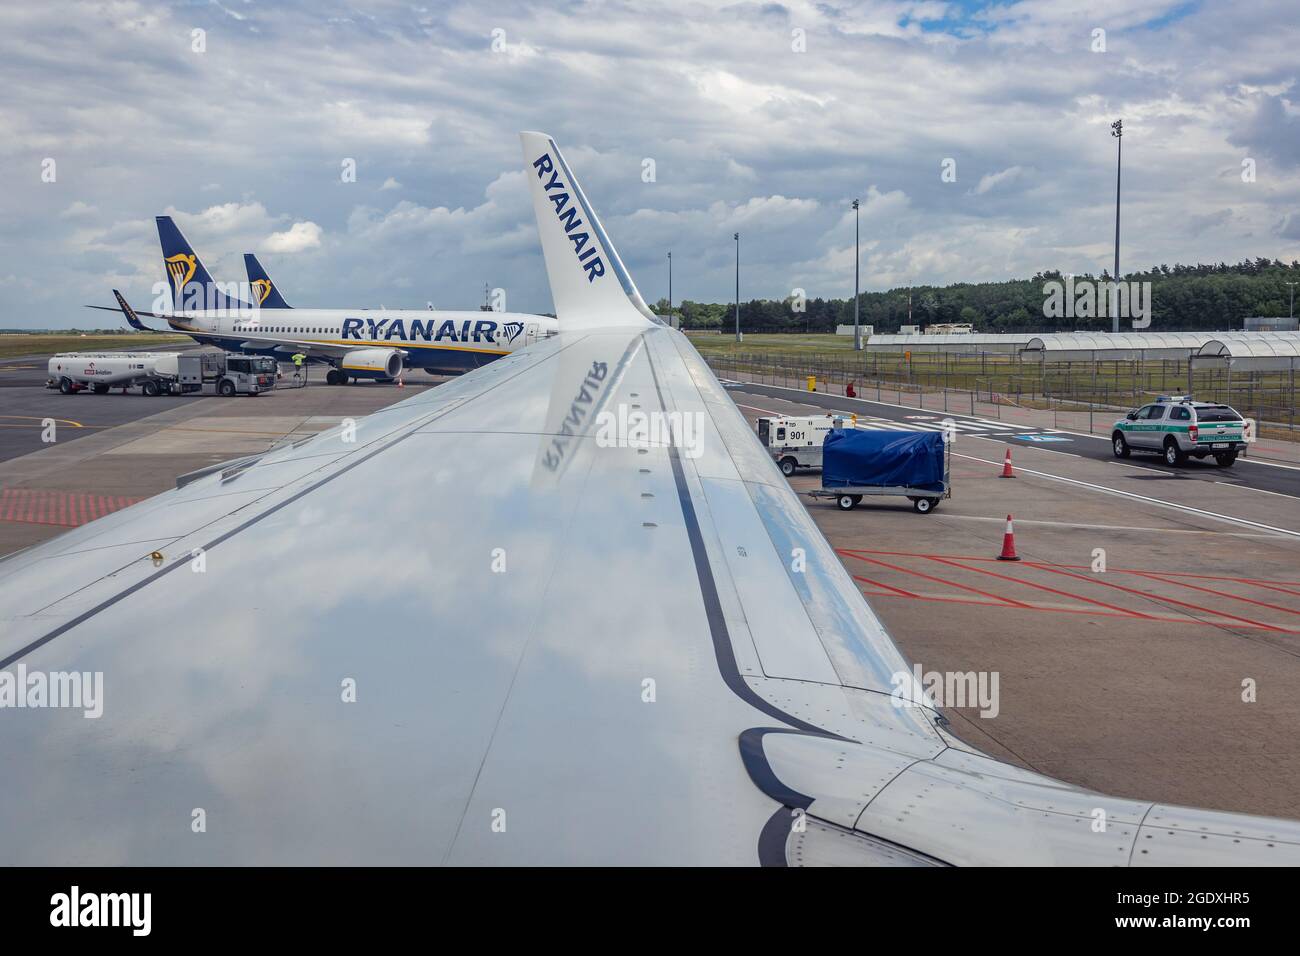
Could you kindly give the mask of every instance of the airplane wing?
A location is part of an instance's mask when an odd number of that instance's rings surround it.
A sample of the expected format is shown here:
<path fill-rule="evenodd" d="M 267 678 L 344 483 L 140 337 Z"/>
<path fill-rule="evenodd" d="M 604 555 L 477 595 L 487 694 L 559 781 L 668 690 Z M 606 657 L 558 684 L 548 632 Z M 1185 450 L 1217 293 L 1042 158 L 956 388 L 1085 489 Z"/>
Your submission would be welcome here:
<path fill-rule="evenodd" d="M 728 396 L 684 335 L 646 319 L 630 295 L 603 325 L 572 286 L 556 302 L 562 333 L 358 421 L 202 478 L 0 562 L 0 670 L 103 682 L 94 706 L 0 710 L 0 746 L 17 772 L 0 789 L 0 825 L 8 862 L 130 864 L 704 864 L 833 865 L 1289 863 L 1300 861 L 1300 825 L 1287 821 L 1178 808 L 1093 793 L 992 760 L 955 739 L 909 681 L 908 665 Z M 583 250 L 615 262 L 588 205 L 556 231 L 558 176 L 536 205 L 548 268 L 585 269 Z M 564 168 L 550 139 L 525 133 L 526 169 Z"/>

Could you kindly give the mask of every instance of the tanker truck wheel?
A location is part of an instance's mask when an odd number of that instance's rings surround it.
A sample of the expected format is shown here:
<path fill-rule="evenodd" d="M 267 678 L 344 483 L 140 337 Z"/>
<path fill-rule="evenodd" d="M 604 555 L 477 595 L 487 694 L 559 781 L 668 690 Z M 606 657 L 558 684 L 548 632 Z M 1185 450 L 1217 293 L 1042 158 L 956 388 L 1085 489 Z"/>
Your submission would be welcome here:
<path fill-rule="evenodd" d="M 149 397 L 156 397 L 159 393 L 158 384 L 150 379 L 142 384 L 142 394 Z"/>
<path fill-rule="evenodd" d="M 94 384 L 92 387 L 94 394 L 100 395 L 108 393 L 110 387 L 106 384 Z"/>
<path fill-rule="evenodd" d="M 66 377 L 62 377 L 60 380 L 59 387 L 61 394 L 67 395 L 74 394 L 73 384 L 70 379 Z"/>
<path fill-rule="evenodd" d="M 219 394 L 224 397 L 229 397 L 234 396 L 236 392 L 236 388 L 234 383 L 228 379 L 220 381 L 218 389 Z"/>

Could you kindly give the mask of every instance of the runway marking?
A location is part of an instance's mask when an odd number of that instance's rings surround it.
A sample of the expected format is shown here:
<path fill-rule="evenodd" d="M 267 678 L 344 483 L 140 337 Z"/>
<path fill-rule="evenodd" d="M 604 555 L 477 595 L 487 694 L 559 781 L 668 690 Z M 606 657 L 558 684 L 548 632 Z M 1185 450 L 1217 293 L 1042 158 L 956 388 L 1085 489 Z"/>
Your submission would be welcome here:
<path fill-rule="evenodd" d="M 11 419 L 25 421 L 43 422 L 47 419 L 44 417 L 30 416 L 0 415 L 0 419 Z M 59 419 L 51 419 L 58 424 L 63 424 L 78 428 L 88 427 L 81 423 L 73 420 Z M 0 427 L 33 427 L 24 425 L 0 425 Z"/>
<path fill-rule="evenodd" d="M 1227 522 L 1274 532 L 1296 538 L 1300 538 L 1300 532 L 1208 511 L 1106 486 L 1017 466 L 1016 471 L 1021 474 L 1027 474 L 1090 489 L 1104 493 L 1146 502 L 1158 506 L 1195 514 Z M 1002 461 L 993 461 L 952 452 L 953 456 L 981 462 L 1000 469 L 1004 466 Z"/>

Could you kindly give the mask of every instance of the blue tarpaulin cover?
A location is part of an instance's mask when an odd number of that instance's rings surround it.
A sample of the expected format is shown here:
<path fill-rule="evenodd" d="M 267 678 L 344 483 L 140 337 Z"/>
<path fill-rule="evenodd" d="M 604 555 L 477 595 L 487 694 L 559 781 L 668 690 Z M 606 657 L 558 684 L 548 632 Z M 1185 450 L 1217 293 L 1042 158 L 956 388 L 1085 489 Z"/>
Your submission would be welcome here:
<path fill-rule="evenodd" d="M 824 441 L 822 481 L 824 488 L 840 488 L 852 486 L 905 486 L 942 493 L 944 474 L 944 442 L 942 433 L 930 431 L 918 433 L 845 428 L 831 430 Z"/>

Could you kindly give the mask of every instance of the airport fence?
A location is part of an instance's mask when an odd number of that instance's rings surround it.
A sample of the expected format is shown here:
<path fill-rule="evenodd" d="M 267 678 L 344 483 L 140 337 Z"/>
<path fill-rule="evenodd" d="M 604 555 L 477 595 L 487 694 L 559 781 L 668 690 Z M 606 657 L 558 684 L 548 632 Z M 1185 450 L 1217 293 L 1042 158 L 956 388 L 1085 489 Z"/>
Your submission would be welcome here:
<path fill-rule="evenodd" d="M 859 396 L 927 410 L 1016 419 L 1012 409 L 1051 412 L 1053 427 L 1106 435 L 1117 416 L 1162 394 L 1191 394 L 1199 400 L 1225 403 L 1258 422 L 1261 437 L 1298 441 L 1295 373 L 1188 368 L 1188 362 L 1169 360 L 1119 361 L 1023 362 L 1012 356 L 989 353 L 850 353 L 705 351 L 701 352 L 717 376 L 803 388 L 809 375 L 816 378 L 818 391 L 843 394 L 845 385 L 852 381 Z"/>

